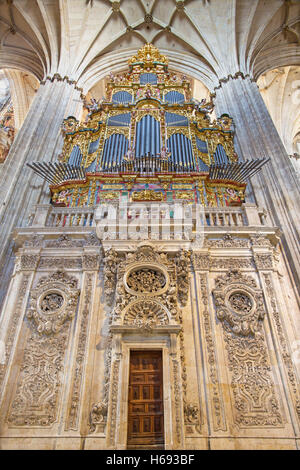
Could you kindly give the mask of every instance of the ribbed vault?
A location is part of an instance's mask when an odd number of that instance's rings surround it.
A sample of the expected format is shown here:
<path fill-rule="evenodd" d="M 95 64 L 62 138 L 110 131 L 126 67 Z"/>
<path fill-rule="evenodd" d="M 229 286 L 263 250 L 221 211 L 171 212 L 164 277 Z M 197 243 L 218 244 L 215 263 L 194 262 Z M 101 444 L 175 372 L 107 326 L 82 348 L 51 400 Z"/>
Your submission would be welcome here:
<path fill-rule="evenodd" d="M 31 72 L 40 80 L 55 73 L 76 81 L 87 91 L 111 69 L 124 67 L 129 56 L 146 42 L 151 42 L 170 58 L 171 67 L 184 69 L 186 73 L 203 81 L 210 90 L 218 85 L 218 80 L 238 72 L 257 76 L 268 69 L 284 65 L 294 65 L 300 62 L 299 2 L 292 0 L 274 0 L 270 1 L 258 0 L 187 0 L 183 1 L 169 0 L 121 0 L 121 2 L 105 0 L 2 0 L 0 19 L 0 66 L 21 69 Z"/>
<path fill-rule="evenodd" d="M 283 142 L 287 152 L 298 173 L 300 173 L 300 155 L 293 154 L 300 154 L 300 66 L 289 66 L 274 69 L 263 74 L 258 81 L 259 89 L 278 132 Z"/>

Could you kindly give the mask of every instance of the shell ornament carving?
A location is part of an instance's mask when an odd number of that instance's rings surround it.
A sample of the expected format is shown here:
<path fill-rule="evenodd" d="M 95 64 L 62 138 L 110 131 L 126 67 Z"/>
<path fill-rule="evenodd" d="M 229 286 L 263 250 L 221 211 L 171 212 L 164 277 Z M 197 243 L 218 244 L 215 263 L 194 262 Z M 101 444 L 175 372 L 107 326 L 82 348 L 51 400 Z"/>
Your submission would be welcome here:
<path fill-rule="evenodd" d="M 124 316 L 124 325 L 129 325 L 134 326 L 140 329 L 146 330 L 150 330 L 155 327 L 164 325 L 168 324 L 168 317 L 166 312 L 164 308 L 158 303 L 154 301 L 150 300 L 141 300 L 130 304 Z"/>

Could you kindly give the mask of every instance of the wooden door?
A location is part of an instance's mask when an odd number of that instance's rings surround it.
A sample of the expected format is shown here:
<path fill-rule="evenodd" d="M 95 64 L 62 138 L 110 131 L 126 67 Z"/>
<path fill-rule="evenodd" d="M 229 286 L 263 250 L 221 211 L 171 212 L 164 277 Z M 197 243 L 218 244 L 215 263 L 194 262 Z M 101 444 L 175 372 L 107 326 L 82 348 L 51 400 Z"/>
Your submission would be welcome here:
<path fill-rule="evenodd" d="M 162 351 L 131 351 L 130 358 L 129 397 L 128 406 L 128 436 L 127 449 L 164 449 L 164 443 L 163 397 L 162 362 Z"/>

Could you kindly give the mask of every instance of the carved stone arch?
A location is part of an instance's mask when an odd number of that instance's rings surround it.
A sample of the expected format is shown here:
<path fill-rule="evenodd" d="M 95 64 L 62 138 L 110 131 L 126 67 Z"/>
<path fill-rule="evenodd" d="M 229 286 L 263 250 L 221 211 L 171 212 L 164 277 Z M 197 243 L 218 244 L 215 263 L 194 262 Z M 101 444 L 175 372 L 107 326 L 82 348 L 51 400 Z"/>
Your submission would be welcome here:
<path fill-rule="evenodd" d="M 151 329 L 155 327 L 163 326 L 167 325 L 171 323 L 171 316 L 166 307 L 161 304 L 161 303 L 149 298 L 143 298 L 132 302 L 127 306 L 123 313 L 122 321 L 123 325 L 134 326 L 143 329 L 147 330 Z"/>

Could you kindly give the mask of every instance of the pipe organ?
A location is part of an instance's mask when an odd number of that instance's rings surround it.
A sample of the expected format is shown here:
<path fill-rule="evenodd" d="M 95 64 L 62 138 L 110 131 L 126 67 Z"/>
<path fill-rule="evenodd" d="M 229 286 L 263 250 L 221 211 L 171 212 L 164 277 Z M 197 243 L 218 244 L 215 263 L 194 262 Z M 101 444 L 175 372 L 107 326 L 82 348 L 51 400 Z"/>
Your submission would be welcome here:
<path fill-rule="evenodd" d="M 148 200 L 156 200 L 156 191 L 167 203 L 179 198 L 209 206 L 229 206 L 242 204 L 249 175 L 245 169 L 258 170 L 265 161 L 261 159 L 250 164 L 240 161 L 234 149 L 232 119 L 226 114 L 211 122 L 209 115 L 213 109 L 213 102 L 199 101 L 192 99 L 190 82 L 185 75 L 171 72 L 168 68 L 168 59 L 150 44 L 146 44 L 130 59 L 128 72 L 117 75 L 109 74 L 106 88 L 107 94 L 106 99 L 86 104 L 89 114 L 85 123 L 79 123 L 72 115 L 63 121 L 64 147 L 59 159 L 59 165 L 68 165 L 64 175 L 60 166 L 59 175 L 51 179 L 51 201 L 53 205 L 68 206 L 92 205 L 123 196 L 130 202 L 140 193 L 140 201 L 145 193 Z M 49 172 L 35 163 L 31 168 L 49 180 Z M 234 163 L 240 163 L 238 174 L 231 169 Z M 77 177 L 70 178 L 70 168 L 78 169 L 72 173 Z M 78 179 L 78 171 L 84 176 Z"/>

